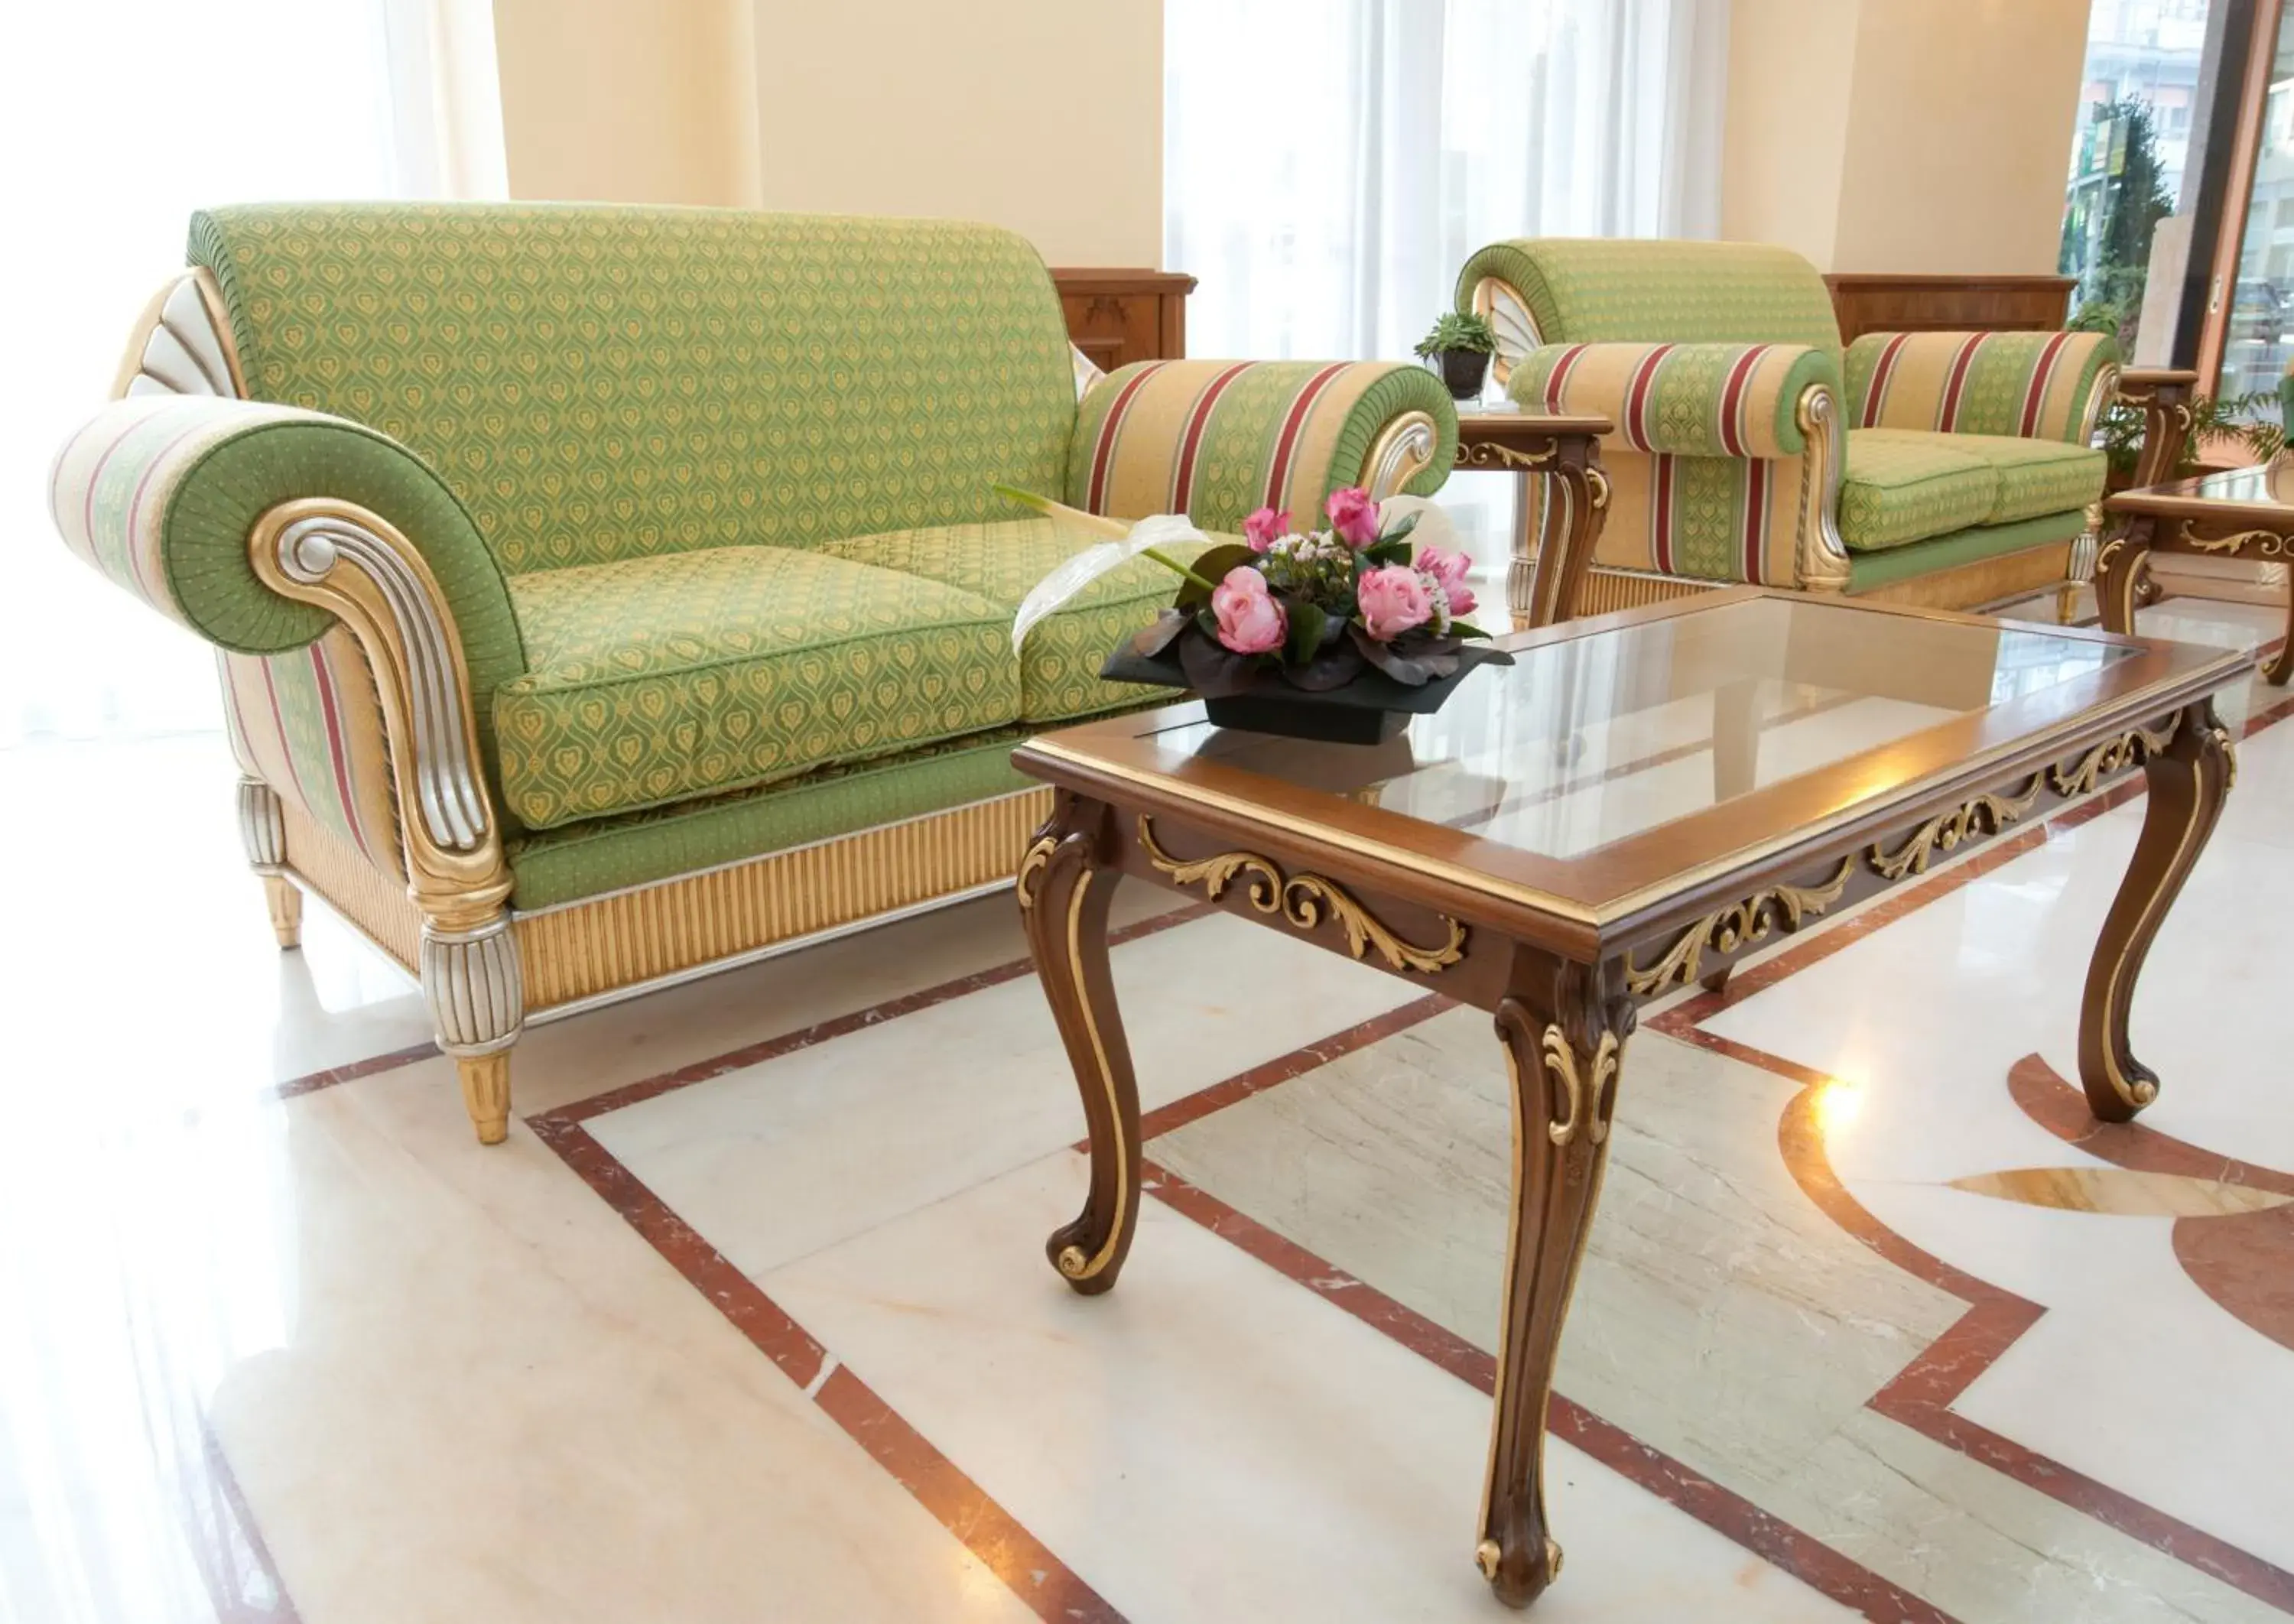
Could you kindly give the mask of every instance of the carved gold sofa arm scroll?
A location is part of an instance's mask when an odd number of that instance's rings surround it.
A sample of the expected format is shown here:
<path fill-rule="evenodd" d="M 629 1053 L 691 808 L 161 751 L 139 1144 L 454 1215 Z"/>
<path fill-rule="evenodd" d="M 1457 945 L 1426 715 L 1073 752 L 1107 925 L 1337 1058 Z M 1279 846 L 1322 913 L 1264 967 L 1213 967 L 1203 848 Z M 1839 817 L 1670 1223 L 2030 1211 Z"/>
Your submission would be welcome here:
<path fill-rule="evenodd" d="M 266 510 L 248 534 L 249 562 L 258 580 L 280 595 L 326 609 L 351 630 L 372 671 L 382 709 L 410 891 L 423 918 L 418 971 L 440 1047 L 456 1059 L 467 1105 L 483 1143 L 505 1139 L 509 1105 L 508 1052 L 522 1031 L 525 1006 L 522 966 L 506 905 L 512 883 L 499 824 L 481 766 L 469 678 L 460 637 L 438 581 L 419 549 L 395 527 L 369 509 L 329 499 L 297 499 Z"/>

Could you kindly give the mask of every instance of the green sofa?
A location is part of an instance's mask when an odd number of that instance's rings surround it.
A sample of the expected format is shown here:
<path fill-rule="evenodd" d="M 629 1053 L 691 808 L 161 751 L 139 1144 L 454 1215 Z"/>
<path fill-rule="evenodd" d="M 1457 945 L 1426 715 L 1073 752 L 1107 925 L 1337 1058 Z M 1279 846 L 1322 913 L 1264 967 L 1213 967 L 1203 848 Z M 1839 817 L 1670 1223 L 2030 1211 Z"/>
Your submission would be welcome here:
<path fill-rule="evenodd" d="M 283 946 L 297 940 L 302 889 L 316 890 L 419 977 L 483 1141 L 506 1133 L 509 1048 L 529 1014 L 567 1011 L 979 889 L 1009 876 L 1046 799 L 1010 769 L 1009 747 L 1029 731 L 1142 701 L 1095 674 L 1101 654 L 1167 596 L 1170 578 L 1144 561 L 1103 578 L 1013 653 L 1010 621 L 1025 589 L 1086 540 L 992 494 L 999 482 L 1118 517 L 1184 509 L 1207 528 L 1232 528 L 1264 501 L 1311 512 L 1338 486 L 1431 492 L 1452 464 L 1456 418 L 1443 389 L 1422 369 L 1375 363 L 1157 361 L 1078 379 L 1053 282 L 1026 240 L 977 224 L 587 206 L 282 206 L 223 207 L 193 217 L 189 264 L 145 312 L 107 406 L 62 451 L 51 494 L 63 539 L 93 565 L 220 649 L 245 839 Z"/>
<path fill-rule="evenodd" d="M 1523 410 L 1599 414 L 1617 426 L 1600 448 L 1612 493 L 1591 572 L 1576 609 L 1607 609 L 1745 581 L 1957 609 L 1975 607 L 2064 581 L 2105 482 L 2104 457 L 2089 443 L 2119 370 L 2113 341 L 2095 332 L 1867 332 L 1843 348 L 1825 279 L 1804 259 L 1785 248 L 1747 243 L 1527 238 L 1489 245 L 1461 267 L 1455 301 L 1491 321 L 1499 339 L 1498 373 Z M 1522 545 L 1542 532 L 1542 515 L 1525 515 Z"/>

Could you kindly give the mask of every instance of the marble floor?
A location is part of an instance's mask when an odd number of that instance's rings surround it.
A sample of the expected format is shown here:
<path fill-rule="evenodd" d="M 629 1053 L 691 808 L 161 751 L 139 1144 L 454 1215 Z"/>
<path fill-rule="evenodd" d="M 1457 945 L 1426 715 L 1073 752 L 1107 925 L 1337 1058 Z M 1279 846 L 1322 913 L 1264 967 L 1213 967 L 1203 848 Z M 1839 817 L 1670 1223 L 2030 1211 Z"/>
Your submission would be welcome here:
<path fill-rule="evenodd" d="M 0 832 L 14 853 L 0 972 L 12 1060 L 0 1077 L 0 1620 L 6 1624 L 672 1620 L 1447 1620 L 1502 1619 L 1469 1559 L 1485 1458 L 1506 1195 L 1508 1112 L 1487 1018 L 1230 917 L 1127 894 L 1114 968 L 1143 1079 L 1151 1195 L 1119 1290 L 1078 1299 L 1043 1263 L 1042 1239 L 1081 1199 L 1080 1108 L 1006 899 L 991 897 L 530 1032 L 509 1143 L 477 1147 L 405 978 L 318 905 L 300 952 L 280 955 L 236 848 L 227 757 L 217 739 L 0 750 Z M 2089 801 L 1780 944 L 1729 983 L 1647 1011 L 1630 1047 L 1610 1173 L 1563 1353 L 1550 1467 L 1567 1570 L 1533 1615 L 1550 1620 L 2249 1620 L 2294 1614 L 2294 1132 L 2284 1089 L 2294 1007 L 2269 994 L 2274 922 L 2294 910 L 2294 704 L 2260 686 L 2225 708 L 2246 735 L 2227 815 L 2154 951 L 2135 1012 L 2135 1043 L 2168 1085 L 2138 1125 L 2099 1131 L 2065 1076 L 2086 958 L 2143 812 L 2131 791 Z M 2144 613 L 2148 632 L 2249 646 L 2279 635 L 2280 611 L 2176 599 Z"/>

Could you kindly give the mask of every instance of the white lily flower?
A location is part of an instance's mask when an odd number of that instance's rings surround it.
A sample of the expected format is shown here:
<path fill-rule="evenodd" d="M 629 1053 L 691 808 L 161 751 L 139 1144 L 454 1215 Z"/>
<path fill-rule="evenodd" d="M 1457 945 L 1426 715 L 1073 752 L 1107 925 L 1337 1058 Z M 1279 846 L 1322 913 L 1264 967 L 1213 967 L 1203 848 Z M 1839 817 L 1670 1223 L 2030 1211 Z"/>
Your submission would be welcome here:
<path fill-rule="evenodd" d="M 1208 543 L 1210 539 L 1182 515 L 1157 515 L 1134 523 L 1092 515 L 1039 496 L 998 486 L 998 493 L 1054 517 L 1110 538 L 1081 551 L 1062 563 L 1029 592 L 1013 619 L 1013 645 L 1016 654 L 1032 627 L 1053 613 L 1093 581 L 1150 549 L 1182 542 Z"/>

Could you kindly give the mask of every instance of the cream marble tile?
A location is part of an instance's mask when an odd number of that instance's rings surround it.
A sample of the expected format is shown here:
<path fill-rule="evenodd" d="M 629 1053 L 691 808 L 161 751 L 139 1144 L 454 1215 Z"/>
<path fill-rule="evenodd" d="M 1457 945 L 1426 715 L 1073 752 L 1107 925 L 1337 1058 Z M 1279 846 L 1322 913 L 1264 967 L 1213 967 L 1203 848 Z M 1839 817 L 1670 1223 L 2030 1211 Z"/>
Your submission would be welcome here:
<path fill-rule="evenodd" d="M 817 1619 L 1021 1620 L 1032 1614 L 522 1127 L 502 1149 L 481 1149 L 411 1076 L 420 1066 L 290 1101 L 277 1165 L 276 1344 L 241 1351 L 214 1392 L 216 1426 L 303 1616 L 317 1624 L 345 1621 Z"/>
<path fill-rule="evenodd" d="M 1486 1447 L 1487 1399 L 1151 1199 L 1121 1286 L 1104 1298 L 1077 1298 L 1044 1265 L 1037 1240 L 1081 1199 L 1083 1158 L 1062 1151 L 770 1274 L 767 1287 L 1133 1620 L 1465 1620 L 1496 1616 L 1469 1557 Z M 1552 1462 L 1558 1527 L 1568 1567 L 1534 1612 L 1544 1620 L 1816 1620 L 1852 1615 L 1573 1449 L 1559 1447 Z"/>
<path fill-rule="evenodd" d="M 686 1219 L 709 1233 L 732 1236 L 730 1257 L 752 1276 L 961 1190 L 1081 1137 L 1086 1129 L 1075 1083 L 1037 982 L 1025 977 L 591 1120 L 590 1132 Z M 1115 947 L 1111 958 L 1145 1110 L 1154 1108 L 1420 995 L 1411 985 L 1254 924 L 1215 914 Z"/>
<path fill-rule="evenodd" d="M 1798 1193 L 1777 1155 L 1776 1125 L 1793 1084 L 1645 1031 L 1628 1044 L 1610 1168 L 1565 1339 L 1559 1390 L 1599 1415 L 1876 1571 L 1966 1619 L 2260 1619 L 2269 1610 L 2165 1556 L 1866 1410 L 1867 1400 L 1966 1311 L 1962 1301 L 1897 1270 L 1834 1224 Z M 1506 1212 L 1509 1125 L 1485 1017 L 1457 1011 L 1157 1140 L 1149 1153 L 1178 1173 L 1479 1346 L 1493 1347 Z"/>

